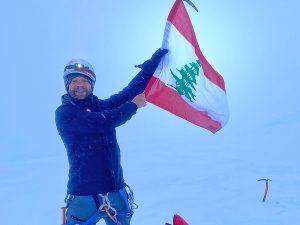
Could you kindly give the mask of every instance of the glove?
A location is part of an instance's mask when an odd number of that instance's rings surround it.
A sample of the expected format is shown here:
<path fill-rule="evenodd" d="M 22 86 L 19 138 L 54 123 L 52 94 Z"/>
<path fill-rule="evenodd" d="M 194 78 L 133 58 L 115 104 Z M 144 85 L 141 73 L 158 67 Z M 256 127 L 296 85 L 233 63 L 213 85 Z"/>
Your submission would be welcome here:
<path fill-rule="evenodd" d="M 160 48 L 152 55 L 151 59 L 150 59 L 146 61 L 143 64 L 134 66 L 140 68 L 144 71 L 147 74 L 153 75 L 153 74 L 155 71 L 160 62 L 162 57 L 166 54 L 168 53 L 168 49 L 160 49 Z"/>

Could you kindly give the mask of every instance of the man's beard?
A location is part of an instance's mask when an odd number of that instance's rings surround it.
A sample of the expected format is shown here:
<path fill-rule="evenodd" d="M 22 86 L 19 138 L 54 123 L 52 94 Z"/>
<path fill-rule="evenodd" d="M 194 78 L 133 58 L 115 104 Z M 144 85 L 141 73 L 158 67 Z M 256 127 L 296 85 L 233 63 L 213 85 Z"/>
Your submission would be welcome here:
<path fill-rule="evenodd" d="M 71 90 L 69 91 L 70 95 L 74 98 L 80 100 L 87 98 L 91 93 L 91 89 L 90 91 L 86 89 L 80 88 L 81 89 L 77 88 L 79 89 Z"/>

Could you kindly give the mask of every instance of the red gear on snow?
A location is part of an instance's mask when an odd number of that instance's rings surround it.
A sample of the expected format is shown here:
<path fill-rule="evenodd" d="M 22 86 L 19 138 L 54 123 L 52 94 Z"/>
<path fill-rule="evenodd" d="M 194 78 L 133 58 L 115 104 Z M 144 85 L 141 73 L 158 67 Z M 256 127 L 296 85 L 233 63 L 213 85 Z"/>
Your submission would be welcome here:
<path fill-rule="evenodd" d="M 183 218 L 176 214 L 175 214 L 173 218 L 173 225 L 189 225 Z M 167 223 L 164 225 L 172 225 L 168 223 Z"/>

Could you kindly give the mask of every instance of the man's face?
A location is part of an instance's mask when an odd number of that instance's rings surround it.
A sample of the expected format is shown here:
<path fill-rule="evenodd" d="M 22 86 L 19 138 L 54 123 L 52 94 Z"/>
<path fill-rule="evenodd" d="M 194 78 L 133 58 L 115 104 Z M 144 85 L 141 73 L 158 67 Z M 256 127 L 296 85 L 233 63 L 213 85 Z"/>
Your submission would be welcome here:
<path fill-rule="evenodd" d="M 79 76 L 74 78 L 73 78 L 70 84 L 69 85 L 69 92 L 72 97 L 79 100 L 85 99 L 87 97 L 91 94 L 91 85 L 87 79 L 81 76 Z"/>

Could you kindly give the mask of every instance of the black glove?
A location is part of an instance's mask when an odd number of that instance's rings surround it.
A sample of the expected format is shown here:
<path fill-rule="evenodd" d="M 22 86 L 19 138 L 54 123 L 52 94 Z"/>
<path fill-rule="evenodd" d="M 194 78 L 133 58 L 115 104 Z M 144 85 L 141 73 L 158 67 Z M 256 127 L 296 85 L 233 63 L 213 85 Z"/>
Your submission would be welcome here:
<path fill-rule="evenodd" d="M 147 74 L 153 75 L 153 74 L 155 71 L 160 62 L 162 57 L 166 54 L 168 53 L 168 49 L 160 49 L 160 48 L 152 55 L 151 59 L 150 59 L 146 61 L 143 64 L 134 66 L 140 68 L 144 71 Z"/>

